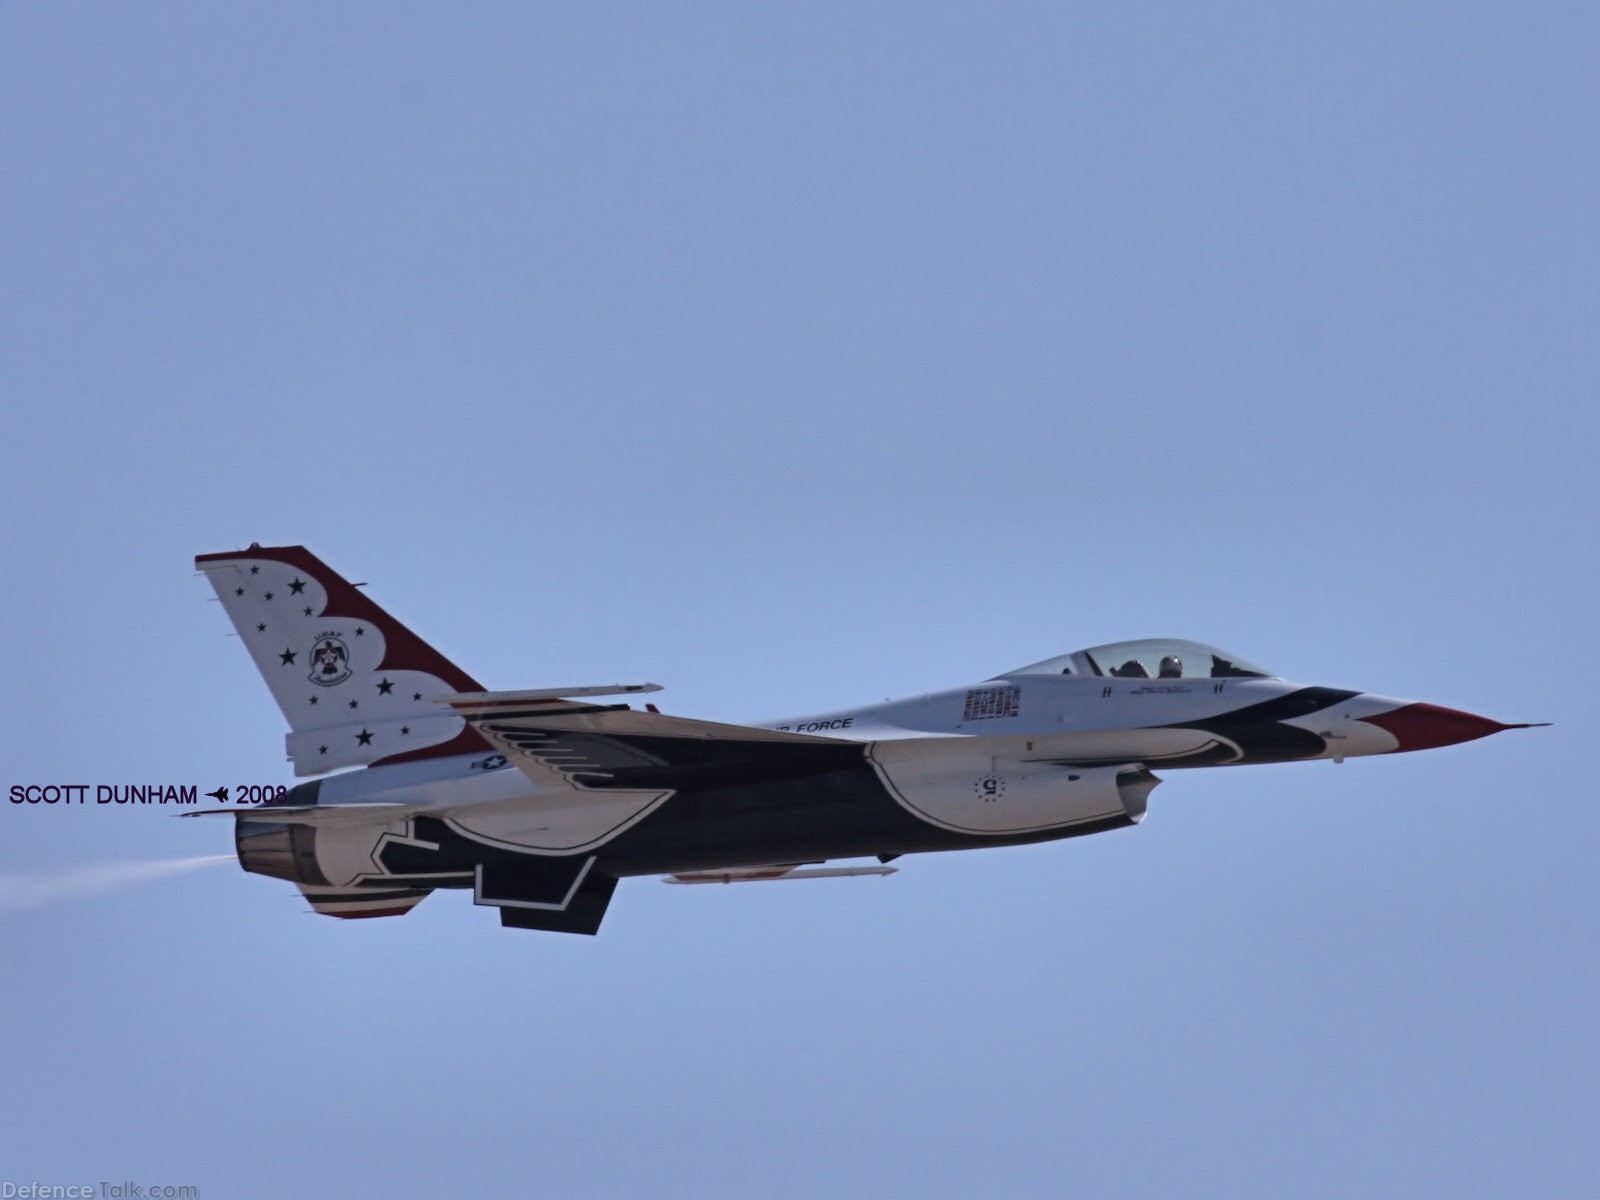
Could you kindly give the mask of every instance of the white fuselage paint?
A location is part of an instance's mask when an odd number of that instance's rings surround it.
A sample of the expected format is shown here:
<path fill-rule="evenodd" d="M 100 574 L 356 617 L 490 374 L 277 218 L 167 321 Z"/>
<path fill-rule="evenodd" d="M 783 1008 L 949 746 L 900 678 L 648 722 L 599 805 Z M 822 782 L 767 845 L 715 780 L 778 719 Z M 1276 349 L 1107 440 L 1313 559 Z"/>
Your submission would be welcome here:
<path fill-rule="evenodd" d="M 1167 679 L 1019 675 L 860 708 L 761 722 L 760 727 L 872 743 L 867 756 L 889 793 L 914 815 L 946 829 L 979 834 L 1016 835 L 1124 816 L 1139 821 L 1150 786 L 1118 788 L 1117 773 L 1128 766 L 1155 767 L 1209 753 L 1219 766 L 1242 756 L 1242 747 L 1223 736 L 1185 723 L 1205 721 L 1302 691 L 1304 686 L 1273 678 Z M 1362 693 L 1329 709 L 1284 722 L 1320 736 L 1330 748 L 1309 758 L 1342 758 L 1395 751 L 1399 745 L 1389 733 L 1358 718 L 1400 707 L 1406 702 Z"/>
<path fill-rule="evenodd" d="M 1178 741 L 1161 740 L 1171 726 L 1210 719 L 1303 690 L 1305 686 L 1278 679 L 1130 679 L 1039 676 L 1016 676 L 851 709 L 754 723 L 759 727 L 855 741 L 879 741 L 906 738 L 1033 738 L 1041 756 L 1088 751 L 1103 744 L 1108 758 L 1137 762 L 1145 756 L 1136 748 L 1149 745 L 1153 759 L 1172 758 L 1185 752 Z M 1370 694 L 1360 694 L 1326 714 L 1290 722 L 1315 733 L 1336 726 L 1339 734 L 1352 743 L 1347 755 L 1386 753 L 1398 748 L 1394 738 L 1375 726 L 1356 723 L 1360 717 L 1400 707 L 1409 702 Z M 1015 690 L 1015 715 L 966 719 L 966 698 L 975 691 L 1004 687 Z"/>

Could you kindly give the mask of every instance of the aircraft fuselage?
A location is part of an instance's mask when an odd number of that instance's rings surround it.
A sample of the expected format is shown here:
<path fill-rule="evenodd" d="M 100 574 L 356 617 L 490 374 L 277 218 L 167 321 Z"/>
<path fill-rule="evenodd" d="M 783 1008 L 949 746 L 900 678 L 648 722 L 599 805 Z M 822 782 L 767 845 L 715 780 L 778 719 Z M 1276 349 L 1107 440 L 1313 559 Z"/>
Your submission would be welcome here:
<path fill-rule="evenodd" d="M 1140 822 L 1161 770 L 1379 755 L 1471 740 L 1510 726 L 1470 714 L 1365 692 L 1291 683 L 1218 648 L 1174 639 L 1147 639 L 1091 647 L 958 687 L 879 704 L 743 725 L 710 722 L 592 701 L 596 697 L 659 690 L 644 684 L 491 693 L 302 547 L 252 548 L 196 559 L 288 722 L 286 746 L 297 775 L 321 777 L 287 791 L 280 803 L 234 812 L 237 855 L 246 870 L 295 882 L 317 911 L 346 917 L 399 915 L 437 888 L 472 888 L 476 903 L 498 907 L 505 925 L 589 933 L 596 931 L 619 877 L 661 873 L 679 882 L 722 882 L 884 872 L 883 863 L 907 854 L 1070 838 Z M 877 859 L 877 866 L 802 868 L 847 859 Z"/>

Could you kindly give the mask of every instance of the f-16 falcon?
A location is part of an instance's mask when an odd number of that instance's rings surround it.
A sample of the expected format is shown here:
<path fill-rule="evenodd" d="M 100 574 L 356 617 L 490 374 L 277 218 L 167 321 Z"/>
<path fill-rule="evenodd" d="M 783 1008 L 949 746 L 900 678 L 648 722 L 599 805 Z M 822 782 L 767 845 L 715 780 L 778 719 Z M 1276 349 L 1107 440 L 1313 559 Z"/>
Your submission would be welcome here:
<path fill-rule="evenodd" d="M 595 934 L 621 878 L 655 875 L 683 885 L 894 873 L 887 864 L 907 854 L 1032 843 L 1104 832 L 1140 823 L 1161 770 L 1366 756 L 1445 746 L 1524 726 L 1386 695 L 1291 683 L 1230 652 L 1189 641 L 1150 639 L 1096 646 L 1021 666 L 980 681 L 896 701 L 748 725 L 711 722 L 596 700 L 661 690 L 649 683 L 490 692 L 303 547 L 252 547 L 196 558 L 289 725 L 286 754 L 304 783 L 272 791 L 263 804 L 198 812 L 193 816 L 233 815 L 237 856 L 244 870 L 292 882 L 316 912 L 347 918 L 404 915 L 437 888 L 466 889 L 512 928 Z"/>

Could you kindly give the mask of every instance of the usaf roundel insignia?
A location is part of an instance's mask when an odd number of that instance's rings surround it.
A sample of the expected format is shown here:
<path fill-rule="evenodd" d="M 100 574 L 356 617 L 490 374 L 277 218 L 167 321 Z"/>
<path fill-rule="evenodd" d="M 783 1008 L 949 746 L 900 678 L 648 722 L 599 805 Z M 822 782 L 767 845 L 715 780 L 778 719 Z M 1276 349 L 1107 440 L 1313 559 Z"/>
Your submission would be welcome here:
<path fill-rule="evenodd" d="M 331 633 L 322 633 L 316 640 L 310 653 L 311 671 L 309 678 L 312 683 L 322 686 L 332 686 L 343 682 L 353 673 L 349 663 L 348 649 L 339 637 Z"/>

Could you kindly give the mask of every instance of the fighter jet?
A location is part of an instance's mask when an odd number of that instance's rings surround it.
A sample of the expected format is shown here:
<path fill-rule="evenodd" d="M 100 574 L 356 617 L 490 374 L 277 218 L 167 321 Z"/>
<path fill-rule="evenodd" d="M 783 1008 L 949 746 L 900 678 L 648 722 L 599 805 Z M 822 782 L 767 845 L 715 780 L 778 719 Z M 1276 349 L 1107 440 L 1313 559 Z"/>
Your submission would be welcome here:
<path fill-rule="evenodd" d="M 594 935 L 622 878 L 657 875 L 679 885 L 890 874 L 901 855 L 1039 842 L 1105 832 L 1140 823 L 1161 771 L 1386 754 L 1452 745 L 1522 726 L 1381 694 L 1291 683 L 1231 652 L 1181 639 L 1147 639 L 1091 647 L 908 699 L 744 725 L 717 723 L 597 700 L 661 690 L 649 683 L 490 692 L 302 546 L 252 547 L 196 558 L 288 723 L 287 756 L 302 784 L 235 791 L 236 805 L 189 815 L 233 815 L 236 852 L 243 870 L 293 882 L 316 912 L 347 918 L 401 916 L 437 889 L 470 889 L 475 904 L 497 908 L 506 927 Z"/>

